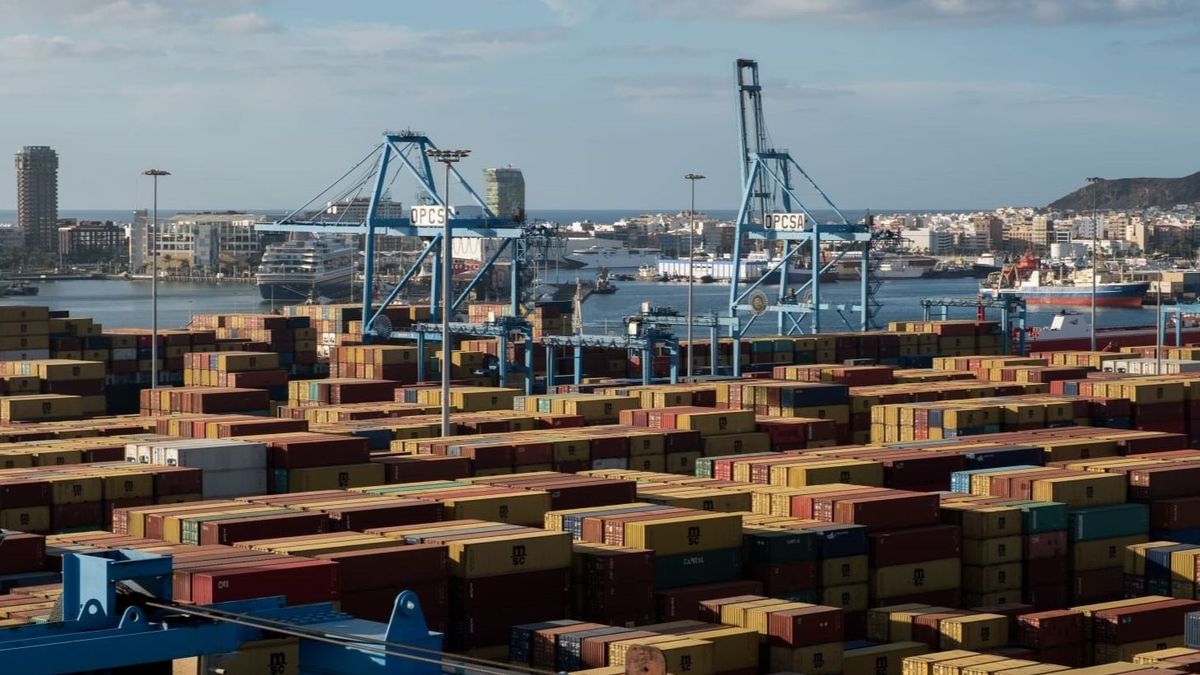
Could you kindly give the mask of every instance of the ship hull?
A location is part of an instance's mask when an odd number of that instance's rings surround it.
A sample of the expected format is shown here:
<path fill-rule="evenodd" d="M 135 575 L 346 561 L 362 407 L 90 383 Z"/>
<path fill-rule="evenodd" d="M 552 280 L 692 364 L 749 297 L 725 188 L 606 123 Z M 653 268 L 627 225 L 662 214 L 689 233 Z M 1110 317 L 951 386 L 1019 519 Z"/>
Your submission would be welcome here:
<path fill-rule="evenodd" d="M 1024 299 L 1027 304 L 1063 306 L 1091 306 L 1091 287 L 1041 287 L 1025 289 L 1003 289 L 981 288 L 981 295 L 988 297 L 998 294 L 1002 297 L 1019 297 Z M 1130 283 L 1104 286 L 1098 287 L 1096 293 L 1096 306 L 1101 307 L 1126 308 L 1139 308 L 1149 284 L 1139 283 Z"/>
<path fill-rule="evenodd" d="M 1105 351 L 1115 351 L 1125 347 L 1151 346 L 1157 343 L 1157 331 L 1153 328 L 1148 327 L 1137 329 L 1101 329 L 1097 334 L 1097 349 Z M 1030 353 L 1042 351 L 1082 351 L 1091 349 L 1090 336 L 1055 337 L 1049 332 L 1042 332 L 1045 337 L 1029 335 L 1026 339 L 1026 350 Z M 1200 341 L 1200 328 L 1185 328 L 1182 332 L 1182 344 L 1188 344 Z M 1168 346 L 1176 346 L 1174 328 L 1169 328 L 1165 331 L 1163 345 Z"/>
<path fill-rule="evenodd" d="M 336 301 L 344 300 L 351 297 L 352 289 L 351 277 L 347 275 L 343 277 L 316 282 L 314 291 L 314 283 L 309 280 L 259 280 L 258 289 L 263 300 L 279 302 L 302 302 L 314 295 L 318 298 L 326 298 Z"/>

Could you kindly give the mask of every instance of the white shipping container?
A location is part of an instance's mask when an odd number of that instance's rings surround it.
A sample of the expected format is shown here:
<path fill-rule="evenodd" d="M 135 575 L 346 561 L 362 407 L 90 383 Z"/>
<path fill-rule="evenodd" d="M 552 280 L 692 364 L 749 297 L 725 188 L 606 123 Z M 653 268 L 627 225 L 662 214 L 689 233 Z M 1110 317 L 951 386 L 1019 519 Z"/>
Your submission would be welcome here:
<path fill-rule="evenodd" d="M 221 441 L 219 445 L 214 441 L 212 445 L 196 446 L 167 447 L 163 449 L 163 461 L 159 463 L 171 466 L 179 466 L 204 469 L 206 472 L 245 469 L 253 469 L 264 472 L 267 467 L 267 450 L 265 444 L 239 441 Z"/>
<path fill-rule="evenodd" d="M 628 458 L 603 458 L 601 459 L 595 459 L 591 461 L 591 467 L 593 470 L 608 469 L 628 469 Z"/>
<path fill-rule="evenodd" d="M 120 349 L 111 349 L 111 361 L 137 360 L 137 348 L 124 348 Z"/>
<path fill-rule="evenodd" d="M 50 354 L 47 348 L 42 350 L 16 350 L 0 351 L 0 361 L 15 361 L 38 360 L 50 359 Z"/>
<path fill-rule="evenodd" d="M 229 498 L 253 495 L 261 495 L 267 493 L 267 473 L 265 469 L 234 469 L 221 471 L 204 471 L 202 494 L 205 499 L 214 498 Z"/>

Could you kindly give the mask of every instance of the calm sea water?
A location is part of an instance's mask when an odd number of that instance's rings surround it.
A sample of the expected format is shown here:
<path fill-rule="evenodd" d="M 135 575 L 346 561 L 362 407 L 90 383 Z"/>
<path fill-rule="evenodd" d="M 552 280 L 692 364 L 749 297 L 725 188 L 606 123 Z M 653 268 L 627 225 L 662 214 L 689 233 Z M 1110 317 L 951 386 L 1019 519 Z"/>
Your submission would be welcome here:
<path fill-rule="evenodd" d="M 150 281 L 56 281 L 39 283 L 40 294 L 35 297 L 0 298 L 0 304 L 46 305 L 52 308 L 69 310 L 73 316 L 91 317 L 107 327 L 149 327 L 151 323 Z M 193 314 L 210 313 L 268 312 L 271 304 L 260 299 L 257 288 L 251 284 L 201 285 L 162 282 L 159 286 L 159 325 L 164 328 L 185 326 Z M 619 289 L 614 295 L 594 295 L 584 303 L 584 320 L 588 333 L 618 332 L 623 328 L 622 317 L 638 312 L 643 301 L 685 311 L 687 284 L 623 281 L 615 283 Z M 921 319 L 920 299 L 930 297 L 974 297 L 978 282 L 972 279 L 890 281 L 883 284 L 877 296 L 882 304 L 880 322 Z M 729 300 L 729 286 L 721 284 L 696 284 L 694 290 L 696 313 L 717 312 L 724 315 Z M 1098 324 L 1104 326 L 1153 325 L 1154 309 L 1098 308 Z M 855 282 L 835 282 L 822 285 L 823 301 L 829 303 L 854 303 L 857 299 L 859 285 Z M 1036 307 L 1029 312 L 1029 326 L 1048 325 L 1055 310 Z M 775 316 L 768 314 L 758 319 L 752 327 L 754 335 L 776 333 Z M 821 316 L 823 330 L 832 331 L 848 329 L 836 312 L 826 311 Z M 951 311 L 950 318 L 973 318 L 974 310 L 960 309 Z M 847 317 L 851 327 L 857 328 L 857 315 Z"/>

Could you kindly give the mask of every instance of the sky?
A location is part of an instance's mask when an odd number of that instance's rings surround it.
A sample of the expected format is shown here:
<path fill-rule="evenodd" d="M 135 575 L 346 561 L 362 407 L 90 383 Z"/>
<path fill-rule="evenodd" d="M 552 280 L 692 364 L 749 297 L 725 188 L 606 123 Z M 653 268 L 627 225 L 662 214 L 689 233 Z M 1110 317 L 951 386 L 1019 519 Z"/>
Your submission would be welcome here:
<path fill-rule="evenodd" d="M 514 165 L 525 172 L 528 209 L 686 209 L 688 171 L 705 174 L 695 197 L 700 209 L 735 209 L 740 196 L 735 58 L 754 58 L 760 64 L 766 122 L 773 146 L 786 148 L 835 203 L 846 208 L 943 209 L 1045 204 L 1083 184 L 1085 177 L 1180 176 L 1200 170 L 1200 135 L 1193 130 L 1200 105 L 1200 0 L 265 0 L 0 0 L 0 147 L 12 154 L 25 145 L 50 145 L 60 153 L 60 209 L 125 209 L 148 205 L 151 186 L 141 171 L 152 166 L 173 172 L 160 185 L 160 207 L 272 209 L 302 206 L 377 145 L 384 130 L 410 128 L 426 132 L 438 146 L 473 150 L 461 170 L 478 188 L 483 167 Z M 0 210 L 16 207 L 14 166 L 0 161 Z M 393 198 L 410 202 L 416 187 L 396 185 Z"/>

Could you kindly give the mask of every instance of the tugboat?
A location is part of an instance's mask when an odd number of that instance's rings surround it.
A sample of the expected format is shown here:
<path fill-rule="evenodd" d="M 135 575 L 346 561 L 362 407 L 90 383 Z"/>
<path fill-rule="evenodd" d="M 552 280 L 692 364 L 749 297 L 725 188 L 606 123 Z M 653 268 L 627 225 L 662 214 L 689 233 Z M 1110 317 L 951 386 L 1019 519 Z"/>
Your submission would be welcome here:
<path fill-rule="evenodd" d="M 30 284 L 26 281 L 16 281 L 5 287 L 0 290 L 0 296 L 8 297 L 13 296 L 38 296 L 39 290 L 37 286 Z"/>
<path fill-rule="evenodd" d="M 615 293 L 619 288 L 612 284 L 611 277 L 606 267 L 599 267 L 597 271 L 596 280 L 591 292 L 595 294 L 600 294 L 605 295 Z"/>

